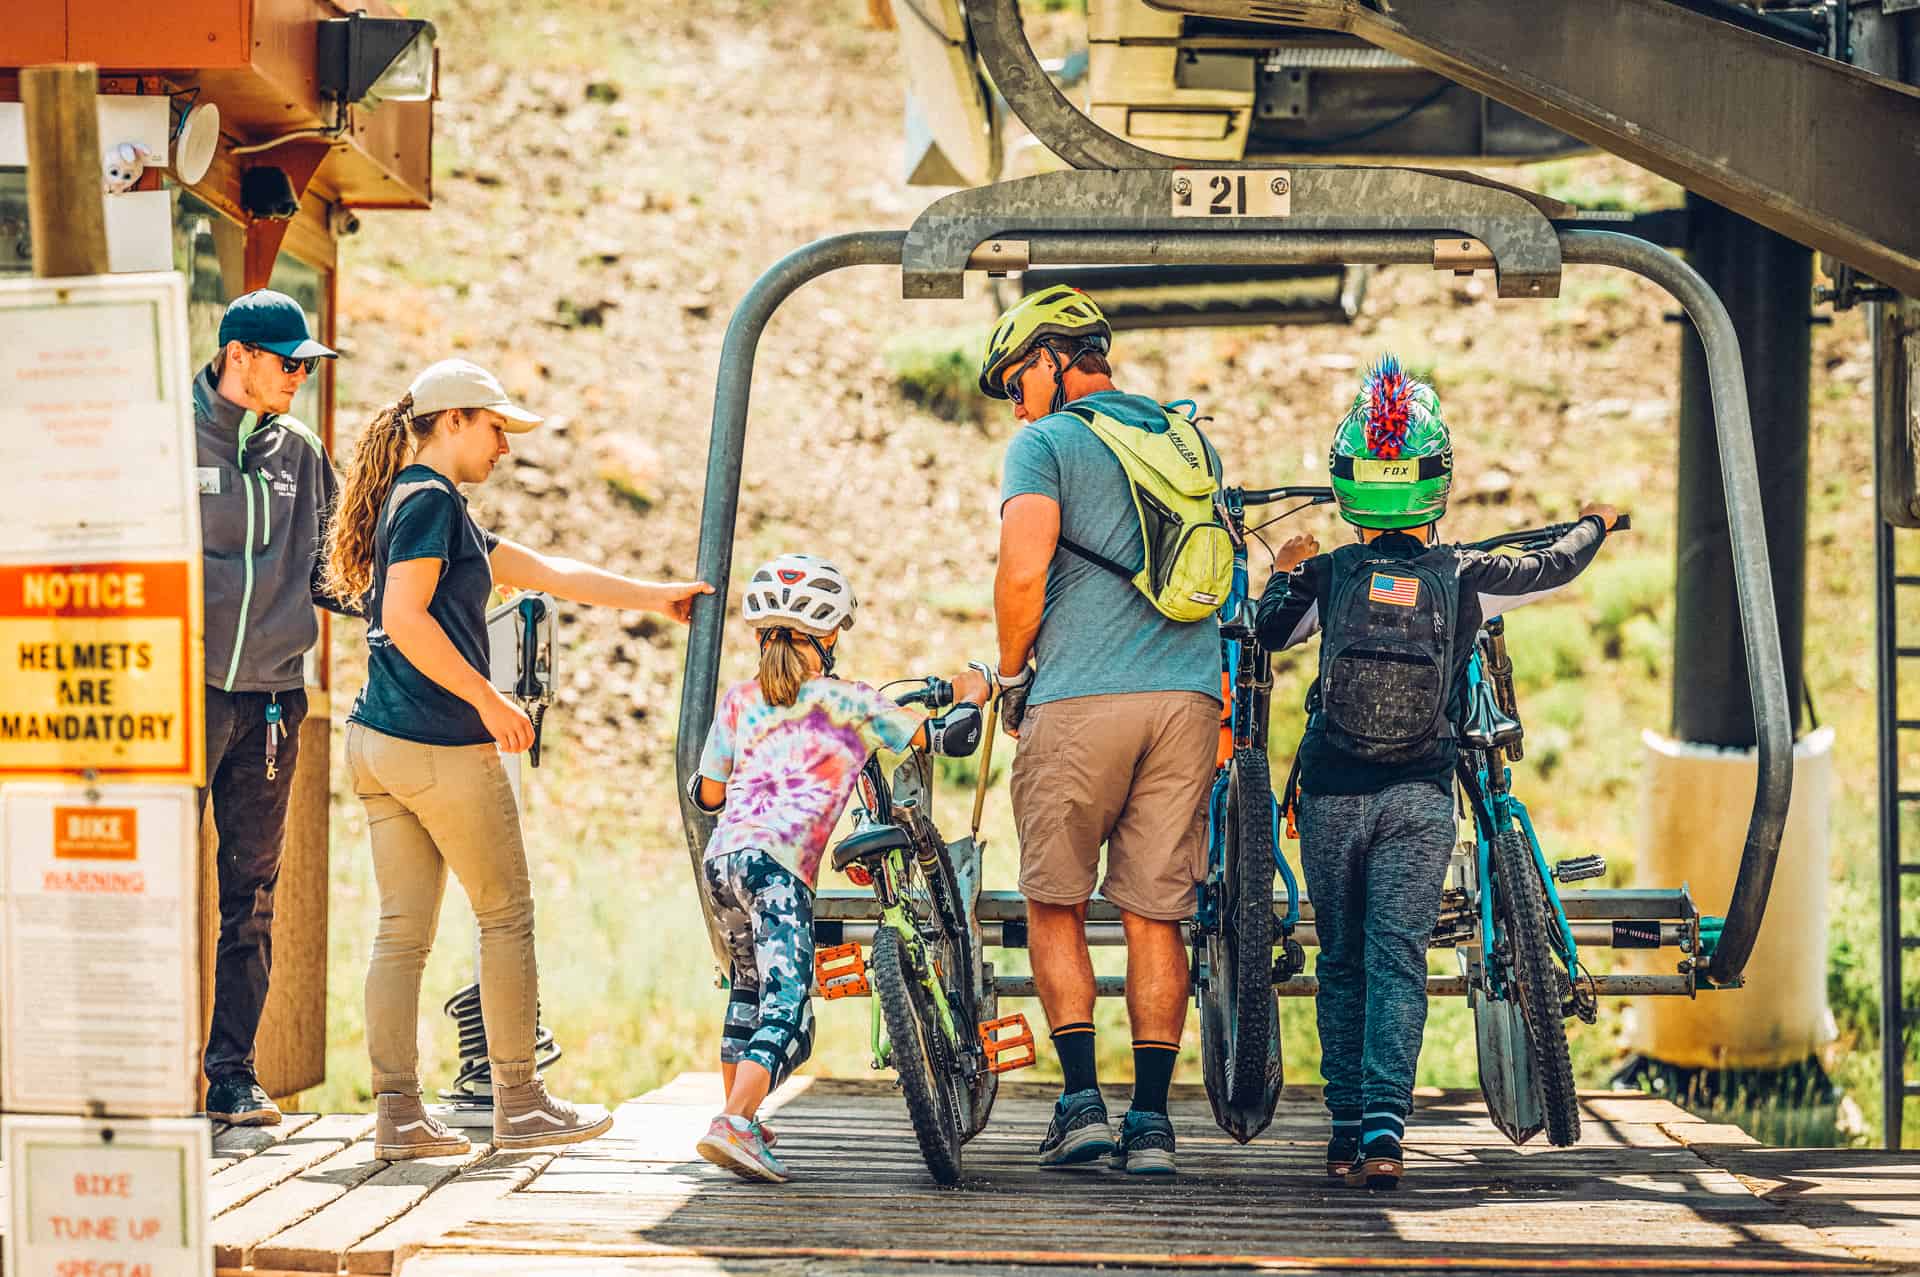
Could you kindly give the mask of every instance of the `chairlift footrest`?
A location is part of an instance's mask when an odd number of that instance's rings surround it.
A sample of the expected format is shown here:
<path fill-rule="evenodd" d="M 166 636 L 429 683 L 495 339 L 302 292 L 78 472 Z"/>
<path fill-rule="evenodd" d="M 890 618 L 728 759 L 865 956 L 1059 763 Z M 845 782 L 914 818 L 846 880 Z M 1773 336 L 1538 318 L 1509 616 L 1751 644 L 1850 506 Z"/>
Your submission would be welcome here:
<path fill-rule="evenodd" d="M 860 946 L 856 943 L 847 943 L 817 950 L 815 957 L 816 978 L 823 998 L 830 1000 L 851 996 L 869 996 L 871 991 L 867 976 L 867 969 Z"/>
<path fill-rule="evenodd" d="M 980 1038 L 987 1057 L 988 1068 L 994 1073 L 1002 1073 L 1034 1065 L 1037 1058 L 1033 1034 L 1024 1014 L 1017 1013 L 979 1023 Z"/>

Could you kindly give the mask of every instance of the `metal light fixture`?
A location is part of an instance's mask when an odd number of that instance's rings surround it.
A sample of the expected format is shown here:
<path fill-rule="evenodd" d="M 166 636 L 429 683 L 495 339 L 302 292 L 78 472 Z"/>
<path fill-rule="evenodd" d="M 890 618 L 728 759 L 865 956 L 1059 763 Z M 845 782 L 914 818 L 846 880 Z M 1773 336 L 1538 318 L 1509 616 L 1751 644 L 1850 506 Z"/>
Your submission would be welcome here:
<path fill-rule="evenodd" d="M 344 105 L 364 102 L 429 100 L 434 94 L 436 29 L 430 21 L 412 19 L 367 17 L 362 11 L 345 18 L 317 22 L 317 72 L 321 96 Z"/>

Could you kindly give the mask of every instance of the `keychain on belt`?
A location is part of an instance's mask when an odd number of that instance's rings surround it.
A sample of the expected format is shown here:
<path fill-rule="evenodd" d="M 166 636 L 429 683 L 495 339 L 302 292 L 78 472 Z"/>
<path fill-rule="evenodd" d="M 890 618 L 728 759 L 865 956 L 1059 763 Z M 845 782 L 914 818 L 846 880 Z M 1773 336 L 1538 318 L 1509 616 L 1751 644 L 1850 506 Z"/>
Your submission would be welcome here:
<path fill-rule="evenodd" d="M 277 755 L 279 741 L 285 730 L 282 724 L 282 707 L 278 704 L 276 694 L 265 709 L 266 729 L 265 762 L 266 778 L 271 781 L 277 778 Z"/>

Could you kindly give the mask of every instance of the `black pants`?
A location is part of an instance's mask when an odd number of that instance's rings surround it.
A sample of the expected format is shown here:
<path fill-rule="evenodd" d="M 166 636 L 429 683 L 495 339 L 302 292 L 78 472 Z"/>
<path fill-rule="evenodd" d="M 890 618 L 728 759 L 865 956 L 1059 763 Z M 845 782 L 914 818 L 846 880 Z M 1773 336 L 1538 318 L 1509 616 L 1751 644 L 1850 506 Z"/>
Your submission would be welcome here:
<path fill-rule="evenodd" d="M 228 693 L 208 685 L 206 699 L 208 787 L 199 793 L 203 819 L 209 795 L 218 835 L 218 881 L 220 925 L 215 964 L 213 1010 L 203 1066 L 208 1079 L 253 1072 L 255 1038 L 269 988 L 275 892 L 280 872 L 287 814 L 307 700 L 305 691 Z M 285 731 L 277 746 L 275 779 L 266 776 L 267 706 L 278 701 Z"/>

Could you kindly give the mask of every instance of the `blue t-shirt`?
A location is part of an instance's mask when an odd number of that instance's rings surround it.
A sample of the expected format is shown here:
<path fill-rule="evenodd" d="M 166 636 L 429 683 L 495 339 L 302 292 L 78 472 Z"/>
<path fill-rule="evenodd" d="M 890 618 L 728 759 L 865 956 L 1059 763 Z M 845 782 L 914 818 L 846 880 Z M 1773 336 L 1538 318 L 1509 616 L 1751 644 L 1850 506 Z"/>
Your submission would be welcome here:
<path fill-rule="evenodd" d="M 1156 691 L 1194 691 L 1220 699 L 1221 653 L 1219 629 L 1216 621 L 1178 622 L 1163 616 L 1131 582 L 1062 548 L 1055 551 L 1049 570 L 1041 625 L 1036 642 L 1037 671 L 1030 705 L 1093 695 Z M 1054 413 L 1019 431 L 1008 448 L 1002 482 L 1002 504 L 1021 494 L 1043 494 L 1061 505 L 1061 536 L 1118 563 L 1136 567 L 1142 562 L 1139 521 L 1121 463 L 1088 425 L 1070 414 Z M 1101 391 L 1076 401 L 1124 424 L 1159 433 L 1166 429 L 1165 411 L 1152 398 L 1115 391 Z M 1208 452 L 1218 474 L 1218 457 L 1209 443 Z"/>
<path fill-rule="evenodd" d="M 428 466 L 413 463 L 399 473 L 381 513 L 374 540 L 374 570 L 367 639 L 369 646 L 368 679 L 349 718 L 383 734 L 432 745 L 467 746 L 491 742 L 492 736 L 474 707 L 415 668 L 383 630 L 385 576 L 390 564 L 425 558 L 439 559 L 444 565 L 428 609 L 461 656 L 477 671 L 488 675 L 490 667 L 485 615 L 493 584 L 489 555 L 499 539 L 478 526 L 470 516 L 465 499 L 452 482 Z"/>

